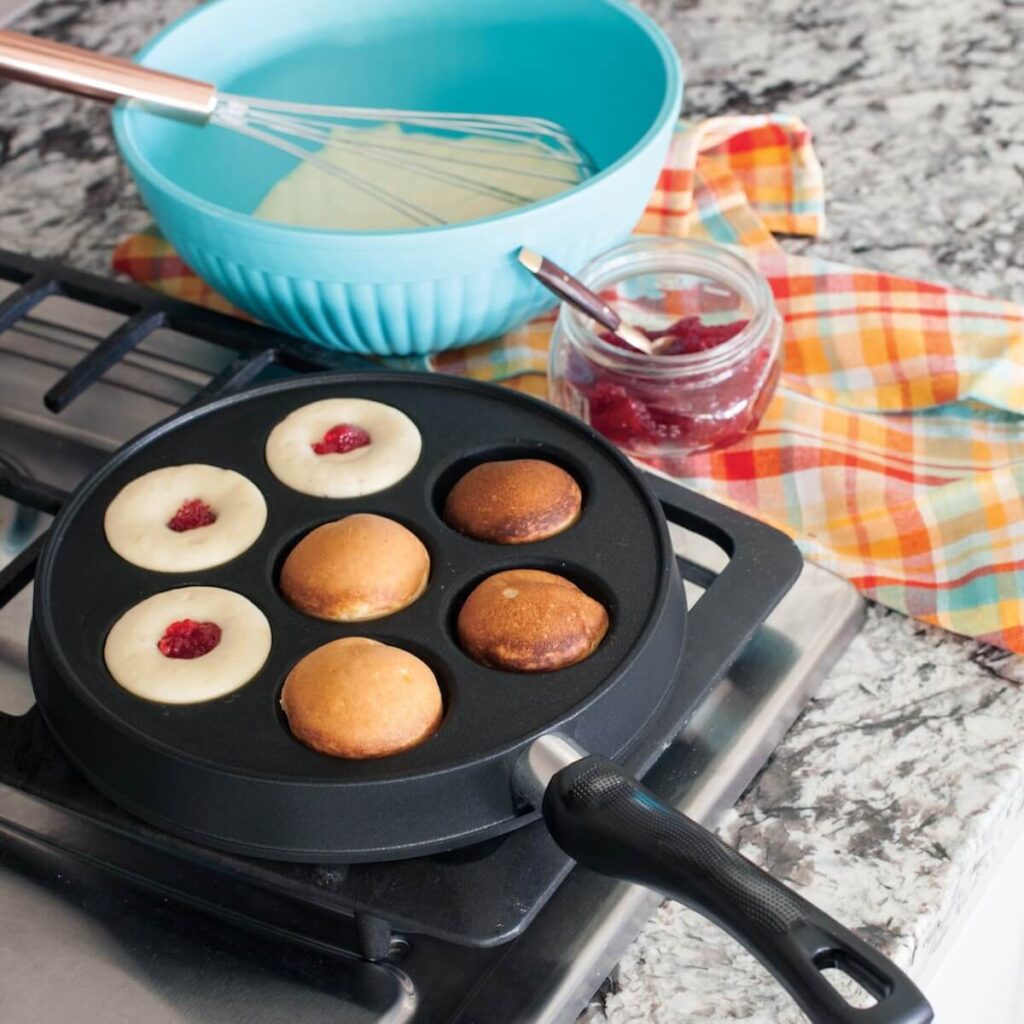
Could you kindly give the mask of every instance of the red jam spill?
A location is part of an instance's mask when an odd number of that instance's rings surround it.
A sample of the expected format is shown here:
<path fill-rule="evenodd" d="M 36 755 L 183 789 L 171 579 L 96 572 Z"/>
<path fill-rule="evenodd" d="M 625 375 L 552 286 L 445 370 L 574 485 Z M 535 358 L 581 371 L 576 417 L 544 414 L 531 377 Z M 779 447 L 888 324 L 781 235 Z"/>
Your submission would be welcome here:
<path fill-rule="evenodd" d="M 322 439 L 312 444 L 312 449 L 317 455 L 336 454 L 343 454 L 370 444 L 370 435 L 360 427 L 350 424 L 343 423 L 334 426 L 327 430 Z"/>
<path fill-rule="evenodd" d="M 216 521 L 217 517 L 209 505 L 198 499 L 192 499 L 184 502 L 167 524 L 168 528 L 176 532 L 184 532 L 210 525 Z"/>
<path fill-rule="evenodd" d="M 590 423 L 603 435 L 626 450 L 664 468 L 672 468 L 661 455 L 681 448 L 692 452 L 731 445 L 757 424 L 770 398 L 775 382 L 766 379 L 765 365 L 771 354 L 763 346 L 715 386 L 714 394 L 696 398 L 685 383 L 633 374 L 624 367 L 620 372 L 595 364 L 577 350 L 570 355 L 567 371 L 568 382 L 588 401 Z M 706 352 L 727 343 L 748 325 L 746 319 L 723 325 L 706 325 L 696 316 L 686 316 L 662 330 L 639 329 L 652 340 L 672 337 L 671 343 L 658 356 Z M 611 333 L 602 335 L 602 339 L 621 350 L 636 351 Z"/>
<path fill-rule="evenodd" d="M 199 622 L 189 619 L 173 621 L 167 628 L 157 644 L 159 651 L 166 657 L 176 659 L 192 659 L 200 657 L 208 653 L 218 645 L 221 639 L 222 629 L 213 622 Z"/>

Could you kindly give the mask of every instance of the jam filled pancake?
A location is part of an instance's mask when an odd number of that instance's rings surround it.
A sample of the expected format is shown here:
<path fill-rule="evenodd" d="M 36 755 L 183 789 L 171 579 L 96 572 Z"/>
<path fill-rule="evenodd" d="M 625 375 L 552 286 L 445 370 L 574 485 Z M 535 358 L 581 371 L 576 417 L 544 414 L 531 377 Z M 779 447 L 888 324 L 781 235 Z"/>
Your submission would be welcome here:
<path fill-rule="evenodd" d="M 169 704 L 186 704 L 212 700 L 233 692 L 251 680 L 261 670 L 271 650 L 271 628 L 263 612 L 245 597 L 226 589 L 211 587 L 185 587 L 155 594 L 126 611 L 108 632 L 104 648 L 104 659 L 111 675 L 121 687 L 144 699 Z"/>
<path fill-rule="evenodd" d="M 418 462 L 422 445 L 420 433 L 410 418 L 397 409 L 381 403 L 362 399 L 337 398 L 318 401 L 296 409 L 274 427 L 267 440 L 265 454 L 268 467 L 283 484 L 303 493 L 324 498 L 352 498 L 379 492 L 402 480 Z"/>
<path fill-rule="evenodd" d="M 108 506 L 104 520 L 104 531 L 111 548 L 126 561 L 145 569 L 162 572 L 190 572 L 209 568 L 228 562 L 248 549 L 261 534 L 268 514 L 264 496 L 250 480 L 233 470 L 202 464 L 188 464 L 161 468 L 142 475 L 125 486 Z"/>

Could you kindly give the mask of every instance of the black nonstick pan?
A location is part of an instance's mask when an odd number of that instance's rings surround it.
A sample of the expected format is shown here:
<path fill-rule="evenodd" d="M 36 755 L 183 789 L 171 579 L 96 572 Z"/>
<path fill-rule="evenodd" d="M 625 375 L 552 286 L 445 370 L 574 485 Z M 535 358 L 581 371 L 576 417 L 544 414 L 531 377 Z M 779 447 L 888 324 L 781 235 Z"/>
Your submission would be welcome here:
<path fill-rule="evenodd" d="M 669 695 L 685 645 L 686 606 L 664 518 L 653 493 L 629 462 L 584 425 L 541 402 L 492 386 L 430 375 L 371 373 L 306 376 L 246 392 L 170 419 L 127 445 L 75 493 L 54 524 L 36 579 L 30 668 L 40 710 L 70 758 L 99 789 L 143 818 L 200 842 L 252 855 L 315 861 L 388 860 L 452 849 L 520 826 L 542 814 L 553 837 L 570 856 L 592 869 L 652 887 L 697 909 L 733 934 L 772 970 L 816 1023 L 909 1024 L 933 1019 L 927 1003 L 906 976 L 865 943 L 646 790 L 611 760 L 629 755 Z M 281 684 L 293 664 L 320 644 L 347 635 L 365 635 L 409 649 L 433 667 L 445 695 L 445 719 L 435 736 L 408 752 L 378 760 L 348 761 L 319 755 L 293 739 L 278 705 Z M 225 699 L 170 707 L 141 700 L 116 685 L 102 661 L 105 635 L 124 611 L 155 592 L 199 583 L 241 592 L 265 612 L 273 631 L 272 653 L 258 677 Z M 232 468 L 248 476 L 266 496 L 269 520 L 258 542 L 232 562 L 201 572 L 166 574 L 137 569 L 114 554 L 103 537 L 103 512 L 124 484 L 156 467 L 200 461 Z M 315 620 L 291 609 L 276 589 L 279 565 L 292 545 L 315 526 L 355 511 L 375 512 L 402 521 L 425 542 L 432 559 L 431 584 L 416 604 L 384 620 L 348 625 Z M 554 674 L 522 675 L 485 668 L 464 655 L 454 637 L 454 619 L 468 591 L 484 576 L 509 567 L 547 568 L 573 580 L 608 608 L 612 625 L 604 642 L 588 660 Z M 424 442 L 418 466 L 388 491 L 358 499 L 317 499 L 291 491 L 271 474 L 262 455 L 268 431 L 287 414 L 311 401 L 344 396 L 368 398 L 401 408 L 416 422 Z M 585 493 L 582 519 L 565 533 L 534 545 L 503 547 L 470 540 L 447 528 L 439 513 L 449 489 L 468 468 L 484 460 L 525 455 L 547 458 L 573 473 Z M 869 1010 L 849 1005 L 821 973 L 831 966 L 847 972 L 878 1000 Z"/>

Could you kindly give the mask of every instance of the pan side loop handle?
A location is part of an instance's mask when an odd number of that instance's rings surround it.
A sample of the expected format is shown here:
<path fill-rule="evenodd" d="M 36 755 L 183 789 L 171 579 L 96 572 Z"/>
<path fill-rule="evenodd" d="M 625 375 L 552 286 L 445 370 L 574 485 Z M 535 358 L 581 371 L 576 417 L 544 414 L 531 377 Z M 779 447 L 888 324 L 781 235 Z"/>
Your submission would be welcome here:
<path fill-rule="evenodd" d="M 549 782 L 542 803 L 544 818 L 555 841 L 577 862 L 597 872 L 650 887 L 690 907 L 730 933 L 778 978 L 814 1024 L 925 1024 L 933 1020 L 933 1010 L 912 981 L 891 962 L 837 922 L 753 864 L 700 825 L 670 807 L 608 759 L 591 755 L 562 768 Z M 829 967 L 843 970 L 878 1001 L 872 1007 L 858 1008 L 847 1002 L 821 972 Z"/>
<path fill-rule="evenodd" d="M 133 99 L 160 109 L 205 119 L 211 114 L 218 100 L 214 85 L 141 66 L 130 61 L 98 54 L 76 47 L 3 29 L 0 33 L 0 76 L 110 102 L 119 99 Z"/>

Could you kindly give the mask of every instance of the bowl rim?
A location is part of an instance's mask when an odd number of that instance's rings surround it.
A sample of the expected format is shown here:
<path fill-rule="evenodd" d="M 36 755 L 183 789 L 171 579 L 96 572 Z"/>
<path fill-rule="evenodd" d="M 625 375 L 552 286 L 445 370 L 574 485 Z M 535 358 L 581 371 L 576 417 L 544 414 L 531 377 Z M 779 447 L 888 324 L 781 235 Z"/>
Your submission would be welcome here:
<path fill-rule="evenodd" d="M 514 209 L 459 223 L 396 229 L 357 230 L 312 228 L 265 220 L 218 205 L 191 192 L 162 173 L 148 159 L 134 137 L 130 118 L 131 108 L 120 102 L 114 107 L 112 117 L 114 135 L 121 155 L 133 173 L 178 201 L 209 217 L 244 227 L 279 242 L 290 236 L 306 243 L 341 239 L 372 240 L 380 244 L 404 244 L 414 237 L 451 240 L 485 230 L 497 223 L 506 223 L 541 213 L 554 204 L 585 195 L 611 178 L 653 142 L 667 124 L 678 118 L 681 105 L 684 78 L 678 53 L 665 33 L 654 20 L 627 0 L 596 0 L 635 22 L 654 45 L 666 75 L 666 89 L 659 109 L 645 132 L 629 150 L 596 174 L 566 191 Z M 197 7 L 168 24 L 138 51 L 133 59 L 142 65 L 155 48 L 187 22 L 228 0 L 215 0 Z"/>

